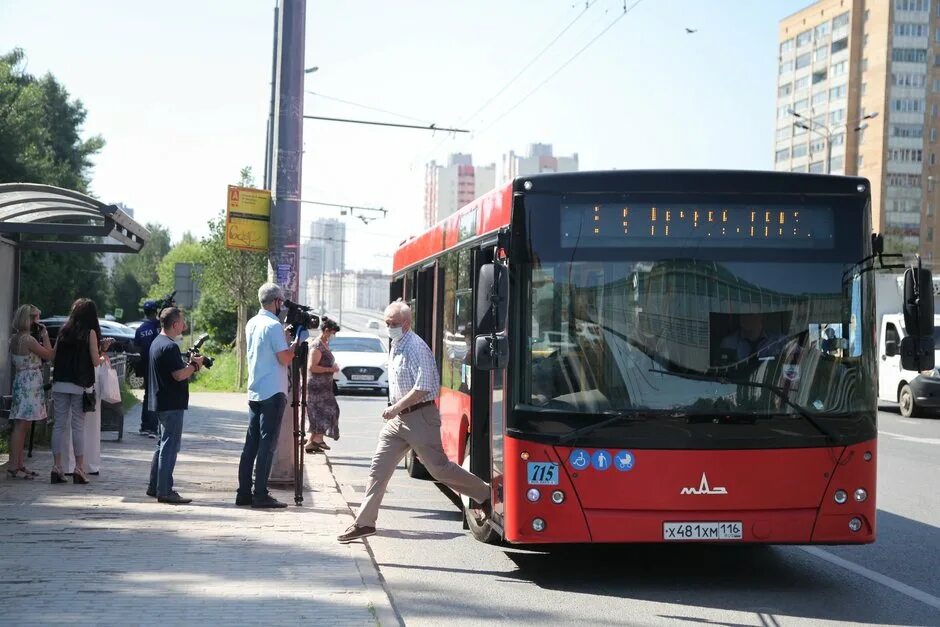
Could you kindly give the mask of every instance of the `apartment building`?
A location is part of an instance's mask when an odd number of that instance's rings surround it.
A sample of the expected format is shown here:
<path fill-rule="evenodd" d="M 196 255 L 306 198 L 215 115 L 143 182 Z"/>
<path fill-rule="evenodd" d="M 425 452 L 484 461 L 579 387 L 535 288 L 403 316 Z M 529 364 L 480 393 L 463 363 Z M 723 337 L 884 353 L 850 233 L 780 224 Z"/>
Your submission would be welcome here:
<path fill-rule="evenodd" d="M 874 229 L 888 236 L 892 245 L 919 251 L 927 261 L 940 254 L 934 234 L 938 226 L 936 208 L 940 198 L 940 171 L 937 167 L 938 131 L 940 124 L 940 0 L 821 0 L 782 20 L 779 26 L 779 65 L 776 91 L 775 170 L 857 175 L 871 180 Z"/>

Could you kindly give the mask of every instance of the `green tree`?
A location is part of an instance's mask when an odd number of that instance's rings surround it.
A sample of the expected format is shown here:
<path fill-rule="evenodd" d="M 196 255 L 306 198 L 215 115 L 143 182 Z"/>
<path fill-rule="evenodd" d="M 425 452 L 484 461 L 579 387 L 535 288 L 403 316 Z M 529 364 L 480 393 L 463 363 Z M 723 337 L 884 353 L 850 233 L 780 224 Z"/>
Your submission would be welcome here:
<path fill-rule="evenodd" d="M 158 223 L 147 223 L 147 228 L 150 233 L 150 238 L 138 254 L 122 256 L 116 264 L 112 274 L 115 306 L 123 309 L 125 320 L 135 320 L 142 316 L 140 305 L 158 279 L 157 269 L 160 263 L 171 247 L 169 230 Z"/>
<path fill-rule="evenodd" d="M 41 183 L 87 192 L 92 157 L 102 149 L 104 142 L 100 135 L 81 140 L 81 129 L 87 114 L 80 101 L 71 99 L 65 88 L 49 73 L 38 79 L 25 71 L 25 53 L 20 49 L 0 56 L 0 183 L 17 182 Z M 102 313 L 111 307 L 111 287 L 99 255 L 94 253 L 68 253 L 25 250 L 21 258 L 21 301 L 35 303 L 47 314 L 68 312 L 71 302 L 79 296 L 90 297 L 96 301 Z"/>
<path fill-rule="evenodd" d="M 220 306 L 236 311 L 235 332 L 237 363 L 235 387 L 241 387 L 245 379 L 245 364 L 246 350 L 244 330 L 248 317 L 248 312 L 257 307 L 257 290 L 267 277 L 267 254 L 228 249 L 225 245 L 226 222 L 224 212 L 218 218 L 209 222 L 210 235 L 202 240 L 205 256 L 204 276 L 202 285 L 204 294 Z M 241 170 L 239 186 L 250 187 L 255 184 L 250 166 Z"/>
<path fill-rule="evenodd" d="M 203 245 L 197 242 L 179 242 L 169 250 L 157 266 L 157 282 L 149 289 L 148 298 L 157 300 L 174 291 L 175 273 L 175 264 L 180 263 L 203 263 L 206 255 Z"/>

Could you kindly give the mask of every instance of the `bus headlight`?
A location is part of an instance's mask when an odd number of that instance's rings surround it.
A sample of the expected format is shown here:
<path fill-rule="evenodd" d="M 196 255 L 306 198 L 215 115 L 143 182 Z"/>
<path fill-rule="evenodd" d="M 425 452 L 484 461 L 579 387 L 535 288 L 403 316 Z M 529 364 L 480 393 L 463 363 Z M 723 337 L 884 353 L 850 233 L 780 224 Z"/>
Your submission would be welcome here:
<path fill-rule="evenodd" d="M 552 492 L 551 499 L 555 504 L 560 504 L 564 502 L 565 497 L 564 493 L 560 490 L 556 490 Z"/>
<path fill-rule="evenodd" d="M 839 504 L 843 504 L 846 503 L 848 496 L 845 490 L 839 489 L 834 494 L 834 501 Z"/>
<path fill-rule="evenodd" d="M 868 495 L 867 496 L 867 491 L 863 488 L 857 488 L 854 493 L 854 499 L 858 502 L 862 502 L 866 500 Z"/>
<path fill-rule="evenodd" d="M 532 529 L 537 532 L 541 532 L 545 530 L 546 524 L 544 520 L 540 518 L 536 518 L 532 520 Z"/>
<path fill-rule="evenodd" d="M 862 522 L 860 518 L 855 517 L 850 520 L 848 524 L 849 528 L 852 532 L 858 532 L 862 527 Z"/>
<path fill-rule="evenodd" d="M 535 502 L 539 500 L 541 496 L 540 491 L 535 488 L 530 488 L 526 494 L 526 498 L 531 502 Z"/>

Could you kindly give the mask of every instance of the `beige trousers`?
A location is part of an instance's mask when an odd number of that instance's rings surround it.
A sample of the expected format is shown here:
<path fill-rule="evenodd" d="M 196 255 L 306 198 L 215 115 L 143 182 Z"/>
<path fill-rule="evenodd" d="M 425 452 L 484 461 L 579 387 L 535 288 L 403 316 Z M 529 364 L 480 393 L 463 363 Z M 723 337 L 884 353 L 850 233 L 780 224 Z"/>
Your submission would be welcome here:
<path fill-rule="evenodd" d="M 379 441 L 370 468 L 369 482 L 355 522 L 359 526 L 375 527 L 380 506 L 390 480 L 396 468 L 409 448 L 413 448 L 423 464 L 434 478 L 456 492 L 466 495 L 478 503 L 482 503 L 490 499 L 490 486 L 482 480 L 449 460 L 443 450 L 440 433 L 441 423 L 439 411 L 436 406 L 430 405 L 387 421 L 380 434 Z"/>

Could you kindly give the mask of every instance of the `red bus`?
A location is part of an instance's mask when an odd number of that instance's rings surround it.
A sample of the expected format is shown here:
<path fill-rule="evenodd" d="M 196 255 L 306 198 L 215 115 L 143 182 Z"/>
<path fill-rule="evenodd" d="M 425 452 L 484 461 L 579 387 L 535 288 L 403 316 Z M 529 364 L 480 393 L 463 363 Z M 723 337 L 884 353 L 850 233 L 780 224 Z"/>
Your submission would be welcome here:
<path fill-rule="evenodd" d="M 716 171 L 618 171 L 525 176 L 480 198 L 400 246 L 395 254 L 391 295 L 412 305 L 415 329 L 435 351 L 442 377 L 442 442 L 447 455 L 493 485 L 493 517 L 483 525 L 465 522 L 479 541 L 516 543 L 631 542 L 869 543 L 875 541 L 877 424 L 873 257 L 879 241 L 871 236 L 869 183 L 866 179 L 789 173 Z M 414 476 L 423 470 L 411 452 L 405 464 Z"/>

